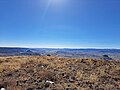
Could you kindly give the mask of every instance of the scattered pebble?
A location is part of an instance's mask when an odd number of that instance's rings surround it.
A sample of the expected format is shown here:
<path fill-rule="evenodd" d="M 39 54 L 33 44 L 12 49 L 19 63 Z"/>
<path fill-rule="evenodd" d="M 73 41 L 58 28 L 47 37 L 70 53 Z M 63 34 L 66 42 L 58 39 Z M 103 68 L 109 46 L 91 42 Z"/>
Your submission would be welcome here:
<path fill-rule="evenodd" d="M 44 66 L 40 66 L 43 68 L 44 68 Z"/>
<path fill-rule="evenodd" d="M 1 88 L 1 90 L 7 90 L 5 88 Z"/>
<path fill-rule="evenodd" d="M 54 82 L 46 80 L 48 81 L 45 82 L 52 84 L 54 84 Z"/>

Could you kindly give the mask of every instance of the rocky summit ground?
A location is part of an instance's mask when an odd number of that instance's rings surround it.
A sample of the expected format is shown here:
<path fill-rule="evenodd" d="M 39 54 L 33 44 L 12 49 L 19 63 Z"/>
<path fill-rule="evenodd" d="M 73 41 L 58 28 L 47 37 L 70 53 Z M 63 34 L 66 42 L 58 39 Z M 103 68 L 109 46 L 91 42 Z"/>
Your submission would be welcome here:
<path fill-rule="evenodd" d="M 7 90 L 120 90 L 120 61 L 112 60 L 99 60 L 93 59 L 71 58 L 58 57 L 50 56 L 10 56 L 8 57 L 0 57 L 0 88 L 4 88 Z"/>

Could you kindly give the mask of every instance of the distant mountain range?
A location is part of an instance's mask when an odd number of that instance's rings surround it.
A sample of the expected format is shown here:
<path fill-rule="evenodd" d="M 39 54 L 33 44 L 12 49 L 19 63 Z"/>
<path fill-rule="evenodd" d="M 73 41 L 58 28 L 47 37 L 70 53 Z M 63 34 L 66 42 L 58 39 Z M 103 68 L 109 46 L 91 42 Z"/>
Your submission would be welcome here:
<path fill-rule="evenodd" d="M 38 55 L 47 55 L 60 56 L 69 57 L 73 57 L 80 58 L 78 57 L 86 58 L 84 57 L 95 58 L 104 58 L 104 55 L 106 55 L 111 58 L 116 59 L 120 59 L 120 49 L 74 49 L 66 48 L 62 49 L 46 48 L 17 48 L 11 47 L 13 48 L 9 47 L 0 47 L 0 56 L 10 56 L 8 55 L 12 56 L 10 55 L 14 56 L 13 55 L 17 56 L 26 55 L 24 56 L 29 55 L 35 55 L 33 56 Z"/>

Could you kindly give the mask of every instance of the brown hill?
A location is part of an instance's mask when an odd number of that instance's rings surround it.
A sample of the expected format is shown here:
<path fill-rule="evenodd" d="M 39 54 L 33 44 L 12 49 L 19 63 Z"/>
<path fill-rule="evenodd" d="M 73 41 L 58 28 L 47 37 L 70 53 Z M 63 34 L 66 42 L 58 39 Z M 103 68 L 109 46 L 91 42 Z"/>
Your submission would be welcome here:
<path fill-rule="evenodd" d="M 77 58 L 79 59 L 73 58 L 56 57 L 50 56 L 11 56 L 8 57 L 0 57 L 0 88 L 5 88 L 8 90 L 120 90 L 120 61 L 110 60 L 105 60 L 87 59 Z"/>

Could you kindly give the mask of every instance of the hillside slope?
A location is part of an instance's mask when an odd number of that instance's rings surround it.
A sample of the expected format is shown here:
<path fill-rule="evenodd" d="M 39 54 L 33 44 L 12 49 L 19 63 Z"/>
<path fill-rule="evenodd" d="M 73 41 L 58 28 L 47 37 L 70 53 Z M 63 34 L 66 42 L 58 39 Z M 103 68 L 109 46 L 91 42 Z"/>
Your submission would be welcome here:
<path fill-rule="evenodd" d="M 113 60 L 107 61 L 109 60 L 99 60 L 93 59 L 71 58 L 58 57 L 48 56 L 11 56 L 7 57 L 0 57 L 0 88 L 4 87 L 5 88 L 8 90 L 120 90 L 120 61 Z"/>

